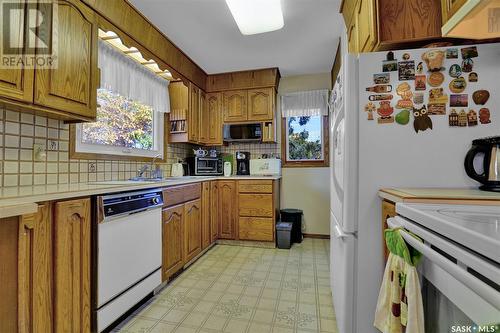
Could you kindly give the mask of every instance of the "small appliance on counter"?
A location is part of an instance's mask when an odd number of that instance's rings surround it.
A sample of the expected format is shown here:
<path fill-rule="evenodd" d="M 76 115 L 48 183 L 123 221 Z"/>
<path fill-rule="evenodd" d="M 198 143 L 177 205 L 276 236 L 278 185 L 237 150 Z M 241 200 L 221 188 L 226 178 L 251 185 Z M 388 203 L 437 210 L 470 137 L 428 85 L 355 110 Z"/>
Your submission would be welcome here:
<path fill-rule="evenodd" d="M 200 157 L 195 156 L 191 157 L 187 157 L 186 160 L 189 167 L 189 174 L 193 176 L 214 176 L 223 174 L 223 162 L 222 158 L 218 157 Z"/>
<path fill-rule="evenodd" d="M 472 145 L 465 158 L 464 164 L 465 170 L 468 176 L 482 184 L 478 189 L 489 191 L 500 192 L 500 163 L 498 163 L 500 158 L 500 136 L 495 137 L 490 137 L 473 140 Z M 477 161 L 476 157 L 480 158 L 478 154 L 483 154 L 482 161 L 482 173 L 476 172 L 475 160 L 477 164 Z"/>
<path fill-rule="evenodd" d="M 236 174 L 239 175 L 250 175 L 250 153 L 248 152 L 237 151 L 236 154 Z"/>
<path fill-rule="evenodd" d="M 231 162 L 227 161 L 225 162 L 224 163 L 224 176 L 226 177 L 230 177 L 232 173 L 232 167 Z"/>
<path fill-rule="evenodd" d="M 281 160 L 277 158 L 264 158 L 260 159 L 251 159 L 249 164 L 250 166 L 250 175 L 263 176 L 277 176 L 281 175 Z"/>
<path fill-rule="evenodd" d="M 178 161 L 178 163 L 176 163 L 172 164 L 171 171 L 171 177 L 180 177 L 184 176 L 184 169 L 182 161 Z"/>

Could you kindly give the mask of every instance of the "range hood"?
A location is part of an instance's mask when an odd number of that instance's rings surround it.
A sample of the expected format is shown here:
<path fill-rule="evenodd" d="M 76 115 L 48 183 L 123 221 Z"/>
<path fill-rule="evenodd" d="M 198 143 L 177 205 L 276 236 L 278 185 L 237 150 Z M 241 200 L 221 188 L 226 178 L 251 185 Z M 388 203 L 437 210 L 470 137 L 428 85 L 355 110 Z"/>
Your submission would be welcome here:
<path fill-rule="evenodd" d="M 223 130 L 224 138 L 224 142 L 260 142 L 262 139 L 262 123 L 252 123 L 250 124 L 225 124 Z"/>
<path fill-rule="evenodd" d="M 487 39 L 500 38 L 500 0 L 467 0 L 456 12 L 442 27 L 442 33 L 443 37 L 474 39 Z"/>

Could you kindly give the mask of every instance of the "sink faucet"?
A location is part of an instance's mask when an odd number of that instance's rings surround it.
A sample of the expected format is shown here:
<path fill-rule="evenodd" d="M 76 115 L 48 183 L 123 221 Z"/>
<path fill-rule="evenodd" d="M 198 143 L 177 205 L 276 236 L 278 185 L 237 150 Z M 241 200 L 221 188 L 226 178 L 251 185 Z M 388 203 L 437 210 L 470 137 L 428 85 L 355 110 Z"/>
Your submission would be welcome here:
<path fill-rule="evenodd" d="M 154 169 L 154 165 L 157 158 L 161 156 L 163 154 L 156 154 L 152 159 L 151 163 L 146 163 L 138 170 L 137 171 L 137 178 L 143 178 L 145 172 L 149 170 L 150 170 L 150 177 L 148 178 L 161 178 L 162 174 L 161 169 L 157 168 L 158 169 Z"/>

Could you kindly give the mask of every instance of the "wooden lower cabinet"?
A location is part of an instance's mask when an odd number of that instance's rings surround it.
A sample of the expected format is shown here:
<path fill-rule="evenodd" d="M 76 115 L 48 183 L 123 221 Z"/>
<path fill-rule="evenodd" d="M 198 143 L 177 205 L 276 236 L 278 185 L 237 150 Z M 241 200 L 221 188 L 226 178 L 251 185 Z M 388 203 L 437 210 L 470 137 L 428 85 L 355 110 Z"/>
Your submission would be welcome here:
<path fill-rule="evenodd" d="M 237 198 L 236 181 L 219 181 L 219 205 L 220 209 L 219 211 L 220 215 L 219 218 L 219 238 L 226 239 L 235 239 L 236 235 L 237 204 Z"/>
<path fill-rule="evenodd" d="M 54 260 L 54 332 L 90 332 L 90 269 L 91 247 L 91 231 L 90 198 L 59 202 L 55 203 L 53 232 Z"/>
<path fill-rule="evenodd" d="M 240 193 L 238 197 L 239 211 L 239 216 L 273 217 L 273 194 L 242 194 Z"/>
<path fill-rule="evenodd" d="M 201 252 L 202 248 L 202 229 L 201 225 L 202 221 L 201 217 L 202 213 L 201 206 L 201 201 L 202 200 L 199 199 L 189 202 L 184 205 L 184 260 L 186 263 L 197 256 Z"/>
<path fill-rule="evenodd" d="M 210 242 L 213 243 L 217 240 L 219 232 L 220 205 L 219 204 L 220 200 L 219 199 L 219 181 L 211 181 L 210 184 Z"/>
<path fill-rule="evenodd" d="M 201 226 L 202 230 L 202 250 L 208 247 L 211 243 L 211 222 L 210 218 L 211 208 L 210 199 L 211 193 L 210 182 L 202 182 L 202 195 L 201 199 L 202 213 L 202 217 L 201 215 L 202 222 Z"/>
<path fill-rule="evenodd" d="M 397 215 L 396 210 L 395 203 L 388 201 L 384 200 L 383 202 L 382 200 L 382 236 L 383 242 L 384 256 L 385 260 L 387 260 L 389 253 L 389 252 L 386 245 L 385 247 L 385 239 L 384 232 L 388 227 L 387 221 L 388 219 L 396 216 Z"/>
<path fill-rule="evenodd" d="M 182 268 L 184 264 L 183 255 L 183 236 L 184 214 L 184 204 L 179 205 L 163 209 L 162 214 L 162 281 L 166 281 L 174 274 Z"/>
<path fill-rule="evenodd" d="M 275 224 L 272 218 L 247 217 L 243 217 L 239 216 L 239 239 L 242 240 L 265 241 L 274 241 L 274 228 Z"/>

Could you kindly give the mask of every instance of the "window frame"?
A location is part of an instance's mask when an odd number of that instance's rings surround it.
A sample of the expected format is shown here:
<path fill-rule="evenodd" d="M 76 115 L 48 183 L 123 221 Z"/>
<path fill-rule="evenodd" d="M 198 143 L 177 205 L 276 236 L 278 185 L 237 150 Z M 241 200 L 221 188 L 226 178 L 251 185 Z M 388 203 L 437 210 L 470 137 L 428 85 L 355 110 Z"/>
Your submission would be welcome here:
<path fill-rule="evenodd" d="M 322 116 L 321 120 L 322 122 L 322 136 L 323 156 L 323 160 L 288 160 L 288 137 L 287 118 L 282 117 L 281 134 L 281 139 L 282 163 L 282 167 L 287 168 L 320 167 L 329 167 L 329 116 Z"/>

